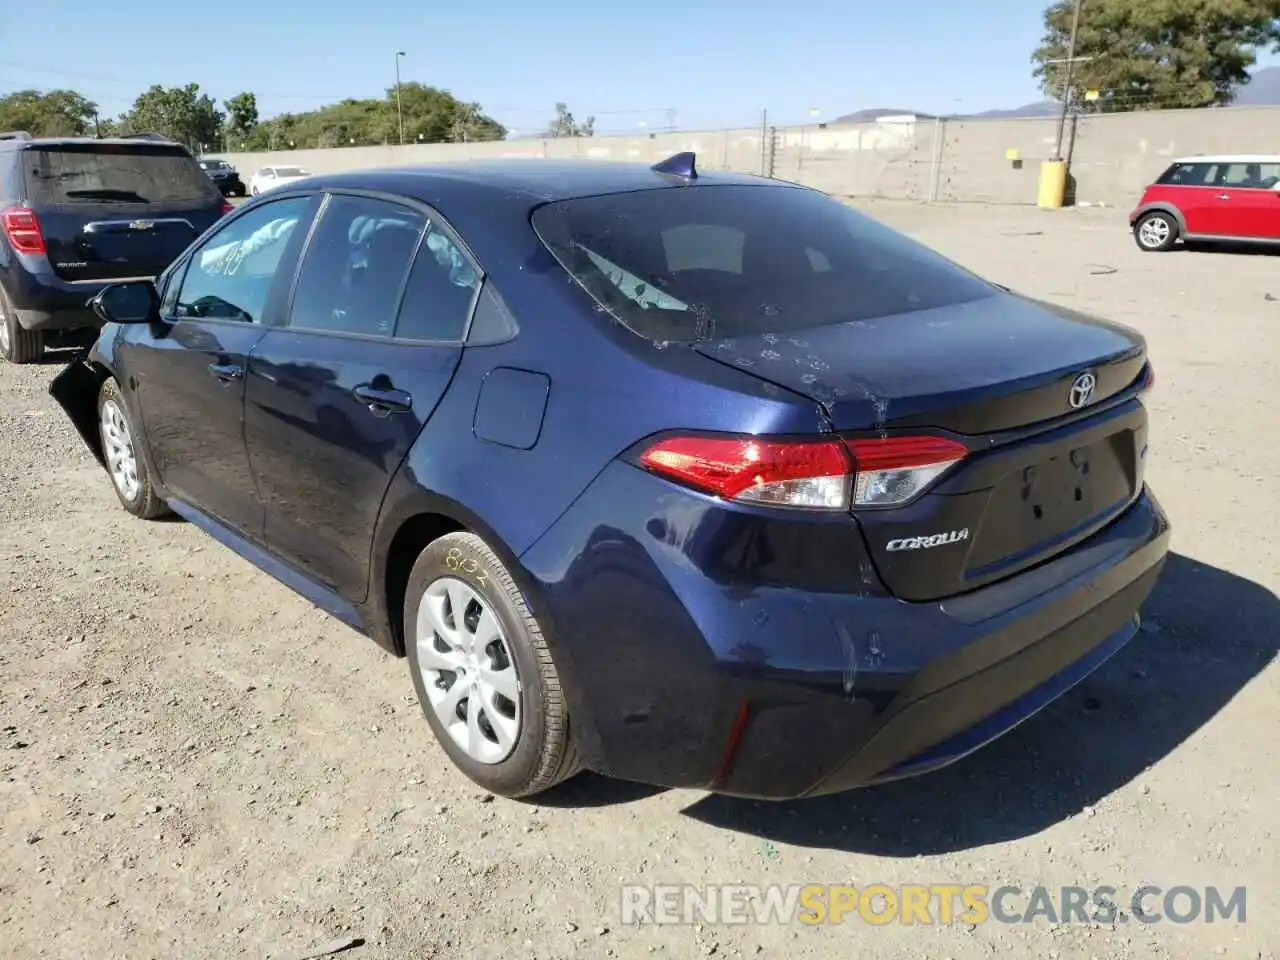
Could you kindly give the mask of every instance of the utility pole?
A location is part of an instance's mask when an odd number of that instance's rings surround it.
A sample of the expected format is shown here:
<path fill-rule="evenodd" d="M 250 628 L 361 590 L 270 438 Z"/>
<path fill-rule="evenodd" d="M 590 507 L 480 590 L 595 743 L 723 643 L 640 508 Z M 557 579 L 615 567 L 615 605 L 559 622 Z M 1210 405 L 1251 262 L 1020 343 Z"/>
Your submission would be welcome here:
<path fill-rule="evenodd" d="M 1066 118 L 1071 98 L 1071 86 L 1073 78 L 1074 68 L 1077 59 L 1075 54 L 1081 10 L 1083 0 L 1075 0 L 1072 24 L 1068 48 L 1068 54 L 1065 60 L 1066 65 L 1063 92 L 1062 106 L 1057 127 L 1054 156 L 1055 160 L 1062 160 L 1062 148 Z"/>
<path fill-rule="evenodd" d="M 398 122 L 399 142 L 402 146 L 404 142 L 404 124 L 401 97 L 400 64 L 400 59 L 405 56 L 405 51 L 397 51 L 393 57 L 395 73 L 395 91 Z"/>

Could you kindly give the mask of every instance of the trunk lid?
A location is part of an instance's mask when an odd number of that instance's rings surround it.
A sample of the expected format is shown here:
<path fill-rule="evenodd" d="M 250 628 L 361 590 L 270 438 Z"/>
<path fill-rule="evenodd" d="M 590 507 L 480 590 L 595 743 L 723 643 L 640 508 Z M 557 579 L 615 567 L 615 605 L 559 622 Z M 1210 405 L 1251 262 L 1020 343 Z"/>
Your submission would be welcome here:
<path fill-rule="evenodd" d="M 1002 294 L 942 308 L 784 334 L 701 343 L 696 348 L 707 357 L 751 372 L 820 403 L 837 431 L 854 435 L 937 432 L 959 435 L 973 452 L 918 499 L 899 507 L 854 510 L 882 580 L 901 599 L 935 601 L 985 585 L 1047 560 L 1100 529 L 1132 503 L 1142 489 L 1147 437 L 1146 411 L 1137 399 L 1147 358 L 1143 338 L 1127 328 L 1012 295 Z M 1093 393 L 1081 407 L 1072 404 L 1073 387 L 1082 374 L 1094 377 Z"/>
<path fill-rule="evenodd" d="M 183 148 L 168 144 L 90 141 L 57 143 L 29 148 L 22 153 L 29 205 L 39 218 L 53 272 L 68 281 L 101 281 L 157 275 L 222 215 L 221 192 Z"/>
<path fill-rule="evenodd" d="M 1096 377 L 1091 406 L 1132 384 L 1145 362 L 1145 342 L 1136 331 L 1058 307 L 1002 293 L 993 296 L 929 310 L 791 332 L 703 342 L 695 346 L 703 355 L 749 372 L 820 402 L 838 431 L 923 426 L 970 435 L 996 432 L 1048 420 L 1073 412 L 1069 397 L 1073 379 L 1087 370 Z"/>

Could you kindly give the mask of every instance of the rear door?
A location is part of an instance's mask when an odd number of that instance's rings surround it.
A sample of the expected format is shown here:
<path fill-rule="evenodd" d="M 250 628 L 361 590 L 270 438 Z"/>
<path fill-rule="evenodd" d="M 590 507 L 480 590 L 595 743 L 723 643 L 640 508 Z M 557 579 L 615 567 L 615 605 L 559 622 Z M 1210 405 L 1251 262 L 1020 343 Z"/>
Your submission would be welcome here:
<path fill-rule="evenodd" d="M 1280 193 L 1273 188 L 1280 179 L 1280 164 L 1233 163 L 1224 166 L 1216 196 L 1217 204 L 1215 213 L 1217 229 L 1213 231 L 1216 235 L 1246 240 L 1280 238 Z"/>
<path fill-rule="evenodd" d="M 186 151 L 177 145 L 150 142 L 68 141 L 29 146 L 21 155 L 28 202 L 40 219 L 52 268 L 58 276 L 67 281 L 95 281 L 157 276 L 223 213 L 220 192 Z"/>
<path fill-rule="evenodd" d="M 395 473 L 447 389 L 462 353 L 462 340 L 479 286 L 478 273 L 450 232 L 430 210 L 392 198 L 336 193 L 327 198 L 305 252 L 285 326 L 269 331 L 251 352 L 246 399 L 246 438 L 251 463 L 265 507 L 265 537 L 273 552 L 345 598 L 358 602 L 366 595 L 371 538 L 383 497 Z"/>

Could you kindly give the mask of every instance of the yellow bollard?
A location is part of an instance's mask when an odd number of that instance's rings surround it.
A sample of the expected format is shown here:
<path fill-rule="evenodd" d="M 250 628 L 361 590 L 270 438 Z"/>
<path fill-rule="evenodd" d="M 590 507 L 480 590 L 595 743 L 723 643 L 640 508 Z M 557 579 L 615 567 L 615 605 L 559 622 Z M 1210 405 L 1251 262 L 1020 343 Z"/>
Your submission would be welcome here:
<path fill-rule="evenodd" d="M 1067 182 L 1067 163 L 1062 160 L 1050 160 L 1042 162 L 1041 166 L 1038 191 L 1038 206 L 1043 209 L 1058 209 L 1064 205 Z"/>

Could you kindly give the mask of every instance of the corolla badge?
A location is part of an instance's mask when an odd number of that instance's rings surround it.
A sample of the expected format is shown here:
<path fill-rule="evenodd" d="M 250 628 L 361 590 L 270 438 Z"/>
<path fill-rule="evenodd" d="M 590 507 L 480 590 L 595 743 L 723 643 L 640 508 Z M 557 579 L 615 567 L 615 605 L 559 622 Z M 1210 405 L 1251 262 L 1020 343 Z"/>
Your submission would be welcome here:
<path fill-rule="evenodd" d="M 154 221 L 146 220 L 136 220 L 129 223 L 129 227 L 131 230 L 140 231 L 152 230 L 155 226 Z"/>
<path fill-rule="evenodd" d="M 1072 408 L 1079 409 L 1088 404 L 1094 393 L 1097 383 L 1096 376 L 1090 372 L 1085 372 L 1078 375 L 1072 383 L 1069 394 L 1069 402 Z"/>
<path fill-rule="evenodd" d="M 890 540 L 886 545 L 886 551 L 893 552 L 926 549 L 952 544 L 968 540 L 970 533 L 968 527 L 957 530 L 933 535 L 904 538 Z"/>

